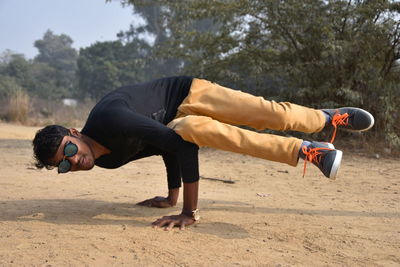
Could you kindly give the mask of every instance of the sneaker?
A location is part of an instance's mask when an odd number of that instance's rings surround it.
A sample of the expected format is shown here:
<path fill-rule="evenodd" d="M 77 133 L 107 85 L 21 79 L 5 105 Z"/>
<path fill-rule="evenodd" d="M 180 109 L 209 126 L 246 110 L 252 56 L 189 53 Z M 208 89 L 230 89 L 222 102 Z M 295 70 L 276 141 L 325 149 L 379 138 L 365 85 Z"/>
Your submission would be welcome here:
<path fill-rule="evenodd" d="M 330 117 L 331 121 L 330 123 L 333 125 L 334 129 L 333 135 L 330 143 L 334 143 L 333 142 L 336 136 L 337 126 L 340 126 L 345 129 L 352 131 L 365 131 L 370 129 L 374 124 L 374 117 L 368 112 L 364 110 L 359 108 L 349 107 L 342 107 L 344 108 L 332 109 L 323 109 L 322 111 Z"/>
<path fill-rule="evenodd" d="M 303 178 L 306 171 L 306 165 L 308 161 L 312 163 L 319 168 L 326 177 L 332 179 L 336 179 L 337 173 L 339 169 L 342 157 L 343 152 L 334 148 L 333 144 L 329 143 L 315 142 L 310 142 L 312 143 L 308 146 L 303 145 L 302 149 L 302 153 L 304 154 L 305 161 L 304 159 L 304 167 Z"/>

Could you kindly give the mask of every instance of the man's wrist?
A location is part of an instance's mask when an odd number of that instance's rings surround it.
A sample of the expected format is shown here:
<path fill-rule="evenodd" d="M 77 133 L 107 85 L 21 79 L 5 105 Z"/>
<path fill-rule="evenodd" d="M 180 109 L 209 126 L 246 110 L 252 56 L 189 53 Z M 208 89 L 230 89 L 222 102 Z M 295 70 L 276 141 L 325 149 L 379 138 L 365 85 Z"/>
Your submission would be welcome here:
<path fill-rule="evenodd" d="M 182 214 L 187 216 L 190 217 L 196 221 L 198 221 L 200 218 L 199 209 L 195 208 L 197 209 L 190 210 L 186 209 L 182 209 L 181 215 Z"/>

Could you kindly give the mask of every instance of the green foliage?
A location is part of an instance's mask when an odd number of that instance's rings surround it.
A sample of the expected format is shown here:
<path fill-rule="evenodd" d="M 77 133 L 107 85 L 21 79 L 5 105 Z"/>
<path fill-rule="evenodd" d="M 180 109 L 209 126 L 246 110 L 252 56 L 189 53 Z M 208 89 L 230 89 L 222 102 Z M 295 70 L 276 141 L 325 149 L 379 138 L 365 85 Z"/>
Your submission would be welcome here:
<path fill-rule="evenodd" d="M 146 65 L 147 47 L 149 46 L 142 42 L 135 42 L 124 44 L 120 41 L 114 41 L 110 42 L 99 42 L 94 44 L 89 47 L 80 50 L 80 56 L 78 62 L 78 70 L 77 74 L 79 82 L 80 97 L 90 97 L 98 99 L 108 92 L 119 86 L 143 81 L 149 78 L 146 73 L 148 66 Z"/>
<path fill-rule="evenodd" d="M 35 73 L 34 77 L 40 77 L 35 83 L 35 86 L 32 90 L 36 91 L 40 96 L 49 98 L 70 97 L 77 93 L 75 87 L 76 84 L 75 75 L 77 68 L 78 53 L 72 46 L 73 41 L 70 37 L 64 34 L 58 35 L 54 34 L 49 29 L 44 35 L 42 39 L 35 41 L 34 45 L 39 50 L 39 54 L 35 57 L 33 71 Z"/>
<path fill-rule="evenodd" d="M 157 6 L 160 11 L 157 17 L 160 32 L 169 33 L 168 40 L 160 44 L 157 54 L 176 58 L 184 63 L 181 72 L 213 80 L 228 85 L 269 97 L 275 97 L 312 107 L 319 108 L 348 105 L 362 107 L 372 112 L 376 118 L 375 134 L 380 135 L 384 133 L 391 141 L 400 135 L 400 131 L 391 118 L 399 118 L 399 110 L 400 102 L 399 91 L 400 75 L 394 64 L 400 57 L 400 6 L 398 1 L 388 0 L 375 1 L 359 0 L 355 1 L 291 0 L 284 1 L 270 0 L 263 1 L 227 0 L 212 1 L 206 0 L 187 1 L 159 0 L 148 1 L 140 0 L 124 0 L 124 4 L 134 6 L 137 11 Z M 198 27 L 204 22 L 212 22 L 208 29 Z"/>
<path fill-rule="evenodd" d="M 17 80 L 13 77 L 12 77 L 5 75 L 1 75 L 0 73 L 0 99 L 5 99 L 12 95 L 14 91 L 15 92 L 23 89 L 22 88 L 18 83 Z"/>
<path fill-rule="evenodd" d="M 34 81 L 33 86 L 29 88 L 29 92 L 34 95 L 43 99 L 52 100 L 60 99 L 64 97 L 68 97 L 72 95 L 71 88 L 68 89 L 62 86 L 60 86 L 61 82 L 57 78 L 60 73 L 55 69 L 45 63 L 32 63 L 30 71 L 33 78 L 34 76 Z"/>
<path fill-rule="evenodd" d="M 10 91 L 16 90 L 10 88 L 17 86 L 31 95 L 46 99 L 59 99 L 63 97 L 70 97 L 76 95 L 75 77 L 76 67 L 76 63 L 78 55 L 75 49 L 71 47 L 72 43 L 72 39 L 64 34 L 60 35 L 55 35 L 50 30 L 44 34 L 43 39 L 35 41 L 35 45 L 39 50 L 39 55 L 33 60 L 26 60 L 24 56 L 7 51 L 3 53 L 0 59 L 0 72 L 1 78 L 0 93 L 2 96 L 9 95 Z"/>
<path fill-rule="evenodd" d="M 146 21 L 145 25 L 133 27 L 133 25 L 125 32 L 121 31 L 118 36 L 123 43 L 132 46 L 132 44 L 140 44 L 140 52 L 137 54 L 145 54 L 144 60 L 146 64 L 146 78 L 150 79 L 157 77 L 173 76 L 180 72 L 180 66 L 182 65 L 183 61 L 172 54 L 171 56 L 162 49 L 167 44 L 170 37 L 175 35 L 176 33 L 170 31 L 170 29 L 165 27 L 166 22 L 162 16 L 164 6 L 158 5 L 155 1 L 149 0 L 145 5 L 139 6 L 135 6 L 135 12 L 142 17 Z M 130 54 L 137 58 L 132 52 L 134 51 L 131 48 Z"/>
<path fill-rule="evenodd" d="M 2 58 L 0 61 L 0 75 L 2 78 L 0 82 L 3 86 L 0 85 L 3 89 L 0 89 L 2 91 L 1 95 L 5 97 L 5 88 L 12 88 L 16 86 L 23 88 L 27 88 L 31 86 L 33 82 L 32 77 L 30 71 L 30 67 L 31 63 L 25 59 L 24 55 L 12 53 L 11 51 L 6 51 L 8 52 L 3 53 Z M 12 91 L 15 89 L 10 89 L 9 93 L 6 93 L 7 96 Z"/>

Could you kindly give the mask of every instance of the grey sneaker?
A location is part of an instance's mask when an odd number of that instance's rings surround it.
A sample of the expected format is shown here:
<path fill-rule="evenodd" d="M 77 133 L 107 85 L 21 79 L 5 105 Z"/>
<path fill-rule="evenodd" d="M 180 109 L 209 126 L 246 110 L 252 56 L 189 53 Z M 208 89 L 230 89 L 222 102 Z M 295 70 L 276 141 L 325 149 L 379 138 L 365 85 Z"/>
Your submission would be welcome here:
<path fill-rule="evenodd" d="M 303 178 L 306 170 L 306 165 L 307 161 L 312 163 L 319 168 L 326 177 L 332 179 L 336 179 L 336 178 L 341 162 L 343 152 L 334 148 L 333 144 L 329 143 L 317 142 L 311 142 L 310 146 L 302 146 L 302 152 L 305 156 L 304 165 L 304 169 Z"/>
<path fill-rule="evenodd" d="M 331 109 L 323 109 L 321 110 L 331 118 L 330 122 L 334 128 L 334 132 L 330 143 L 334 143 L 333 142 L 336 136 L 337 127 L 339 126 L 342 128 L 352 131 L 364 131 L 368 130 L 373 127 L 374 123 L 374 117 L 368 112 L 364 110 L 359 108 L 349 107 L 341 107 L 343 108 Z"/>

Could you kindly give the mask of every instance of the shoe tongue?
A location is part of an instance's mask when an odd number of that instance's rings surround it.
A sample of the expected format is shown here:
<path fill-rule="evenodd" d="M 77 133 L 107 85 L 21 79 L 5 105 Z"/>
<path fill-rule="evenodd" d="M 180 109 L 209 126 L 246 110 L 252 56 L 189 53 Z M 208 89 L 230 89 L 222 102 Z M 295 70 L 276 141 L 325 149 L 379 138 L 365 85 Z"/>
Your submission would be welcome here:
<path fill-rule="evenodd" d="M 334 116 L 335 112 L 329 111 L 331 110 L 323 109 L 322 111 L 325 117 L 326 121 L 325 125 L 327 125 L 331 124 L 332 118 Z"/>
<path fill-rule="evenodd" d="M 303 147 L 306 147 L 308 149 L 312 143 L 308 141 L 303 141 L 300 147 L 299 153 L 299 157 L 304 160 L 305 159 L 305 155 L 303 151 Z"/>

